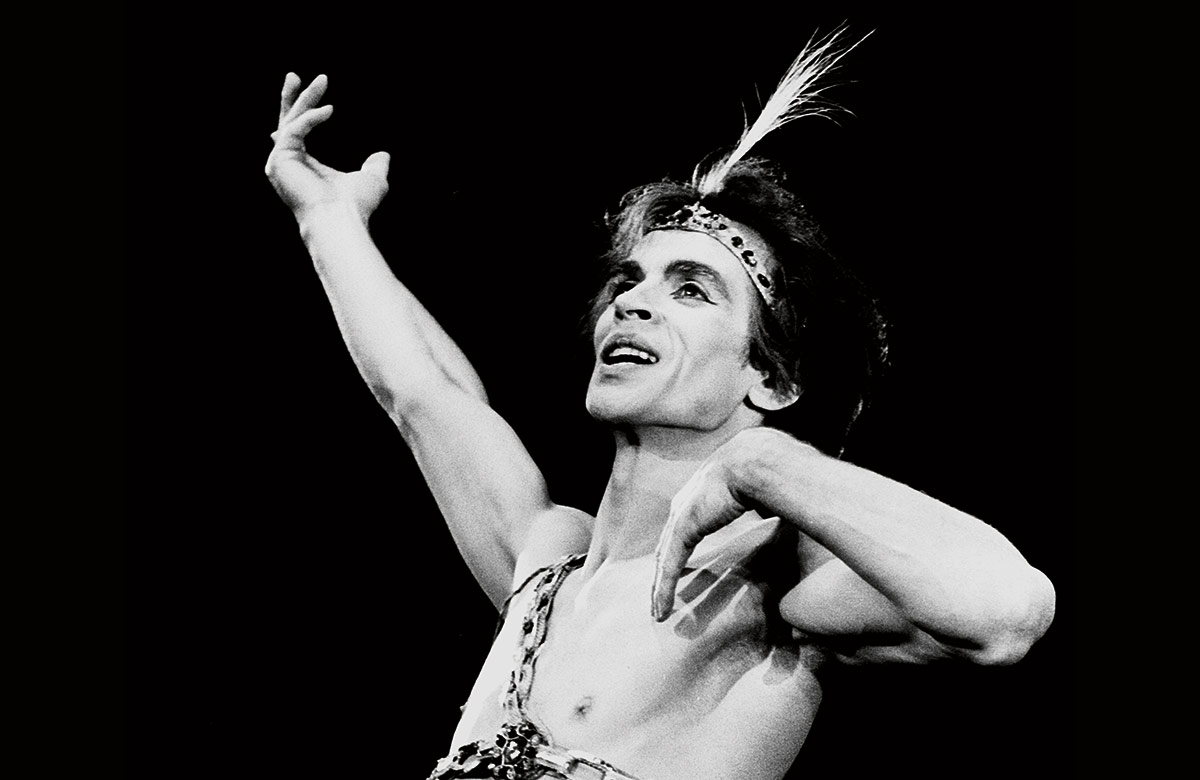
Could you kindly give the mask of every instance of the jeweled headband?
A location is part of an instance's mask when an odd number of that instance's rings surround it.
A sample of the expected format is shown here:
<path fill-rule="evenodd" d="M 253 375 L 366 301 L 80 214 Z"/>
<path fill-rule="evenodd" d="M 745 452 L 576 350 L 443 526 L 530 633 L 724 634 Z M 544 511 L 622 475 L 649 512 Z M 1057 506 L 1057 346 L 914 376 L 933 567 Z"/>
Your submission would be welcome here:
<path fill-rule="evenodd" d="M 680 230 L 703 233 L 715 239 L 733 254 L 769 308 L 775 309 L 777 299 L 774 293 L 774 263 L 768 248 L 746 227 L 699 204 L 695 203 L 680 209 L 652 226 L 649 230 Z"/>
<path fill-rule="evenodd" d="M 822 98 L 822 94 L 830 85 L 819 81 L 834 70 L 841 58 L 864 40 L 845 46 L 841 37 L 845 30 L 843 25 L 822 39 L 811 39 L 789 68 L 754 123 L 746 127 L 737 145 L 729 152 L 695 168 L 691 184 L 702 198 L 720 192 L 730 171 L 765 135 L 802 116 L 826 116 L 841 109 Z M 698 200 L 653 225 L 650 230 L 675 229 L 704 233 L 717 240 L 738 258 L 742 267 L 767 305 L 774 310 L 780 299 L 776 293 L 775 261 L 767 246 L 748 228 L 704 207 Z"/>

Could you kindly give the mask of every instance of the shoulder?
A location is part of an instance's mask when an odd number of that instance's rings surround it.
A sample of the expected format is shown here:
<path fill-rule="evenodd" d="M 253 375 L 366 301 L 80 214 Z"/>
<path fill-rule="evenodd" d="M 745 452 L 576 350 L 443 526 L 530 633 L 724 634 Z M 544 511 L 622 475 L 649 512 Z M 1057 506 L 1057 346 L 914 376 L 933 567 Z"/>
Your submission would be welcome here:
<path fill-rule="evenodd" d="M 533 518 L 518 552 L 513 574 L 512 590 L 516 588 L 539 569 L 555 564 L 567 556 L 586 552 L 591 540 L 594 518 L 584 511 L 559 505 L 553 505 Z"/>

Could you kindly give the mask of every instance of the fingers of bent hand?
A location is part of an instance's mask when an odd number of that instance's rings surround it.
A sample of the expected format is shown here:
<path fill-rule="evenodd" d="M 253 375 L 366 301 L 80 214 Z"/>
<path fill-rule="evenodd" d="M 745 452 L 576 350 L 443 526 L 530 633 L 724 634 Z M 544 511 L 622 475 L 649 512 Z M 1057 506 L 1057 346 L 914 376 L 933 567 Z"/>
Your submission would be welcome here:
<path fill-rule="evenodd" d="M 282 125 L 284 118 L 294 102 L 297 91 L 301 85 L 301 81 L 298 75 L 290 71 L 286 76 L 283 86 L 281 95 L 279 119 L 279 124 Z"/>
<path fill-rule="evenodd" d="M 674 604 L 675 589 L 692 552 L 704 538 L 730 523 L 745 512 L 745 507 L 732 495 L 725 480 L 718 470 L 702 467 L 673 498 L 667 522 L 660 537 L 656 553 L 656 564 L 654 584 L 652 592 L 652 613 L 656 620 L 663 621 L 669 615 Z"/>
<path fill-rule="evenodd" d="M 660 538 L 656 553 L 656 564 L 654 582 L 652 590 L 652 615 L 659 623 L 668 617 L 673 607 L 676 588 L 686 562 L 699 540 L 692 527 L 691 512 L 673 510 Z"/>
<path fill-rule="evenodd" d="M 317 76 L 299 95 L 285 113 L 285 117 L 294 118 L 303 114 L 313 108 L 324 95 L 329 82 L 324 74 Z"/>
<path fill-rule="evenodd" d="M 279 129 L 270 134 L 275 143 L 277 149 L 302 150 L 305 138 L 312 129 L 329 118 L 333 111 L 333 105 L 328 105 L 310 110 L 281 125 Z"/>
<path fill-rule="evenodd" d="M 289 133 L 302 139 L 317 125 L 327 120 L 333 111 L 333 105 L 327 105 L 311 109 L 295 118 L 288 126 Z"/>
<path fill-rule="evenodd" d="M 328 78 L 324 75 L 319 75 L 301 92 L 297 95 L 302 83 L 298 75 L 290 71 L 285 78 L 281 94 L 278 126 L 281 130 L 287 123 L 304 114 L 315 106 L 323 96 L 328 85 Z"/>

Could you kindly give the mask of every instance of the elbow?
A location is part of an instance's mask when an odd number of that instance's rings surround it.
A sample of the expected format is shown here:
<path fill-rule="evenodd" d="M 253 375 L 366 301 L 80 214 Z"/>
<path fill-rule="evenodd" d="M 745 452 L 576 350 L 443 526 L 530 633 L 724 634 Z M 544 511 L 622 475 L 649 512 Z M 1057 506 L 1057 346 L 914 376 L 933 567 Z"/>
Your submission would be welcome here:
<path fill-rule="evenodd" d="M 1018 632 L 1014 632 L 992 638 L 980 649 L 969 654 L 969 658 L 973 663 L 983 666 L 1010 666 L 1022 660 L 1037 639 Z"/>
<path fill-rule="evenodd" d="M 1005 666 L 1014 664 L 1023 659 L 1032 647 L 1047 631 L 1053 619 L 1055 610 L 1055 593 L 1052 583 L 1041 571 L 1030 568 L 1031 576 L 1020 586 L 1011 588 L 1007 595 L 1005 608 L 998 611 L 998 616 L 989 621 L 989 629 L 986 633 L 986 639 L 980 643 L 978 648 L 968 653 L 970 660 L 977 664 L 989 666 Z"/>

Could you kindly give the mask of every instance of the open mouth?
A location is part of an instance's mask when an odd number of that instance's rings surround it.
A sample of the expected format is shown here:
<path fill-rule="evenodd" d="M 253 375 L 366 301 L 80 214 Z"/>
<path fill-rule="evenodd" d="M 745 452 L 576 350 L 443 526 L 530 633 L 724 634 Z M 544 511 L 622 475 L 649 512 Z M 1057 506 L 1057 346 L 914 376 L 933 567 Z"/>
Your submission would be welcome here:
<path fill-rule="evenodd" d="M 650 365 L 658 362 L 658 356 L 644 346 L 636 343 L 632 339 L 625 337 L 619 337 L 604 347 L 601 353 L 601 360 L 606 365 L 630 364 L 641 365 Z"/>

